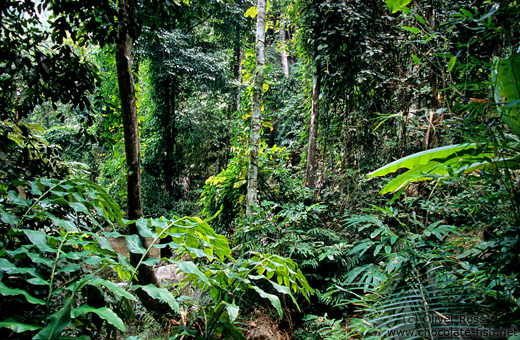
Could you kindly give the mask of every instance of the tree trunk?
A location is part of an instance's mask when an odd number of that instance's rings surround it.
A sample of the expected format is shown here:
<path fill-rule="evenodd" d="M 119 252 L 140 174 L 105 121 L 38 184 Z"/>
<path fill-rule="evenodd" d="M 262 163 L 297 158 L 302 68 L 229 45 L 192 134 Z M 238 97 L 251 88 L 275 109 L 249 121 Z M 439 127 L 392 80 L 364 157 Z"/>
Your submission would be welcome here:
<path fill-rule="evenodd" d="M 290 74 L 288 56 L 287 46 L 286 39 L 286 32 L 285 28 L 286 26 L 286 22 L 285 13 L 282 12 L 280 16 L 280 36 L 279 40 L 280 42 L 281 62 L 285 77 L 288 78 Z"/>
<path fill-rule="evenodd" d="M 438 89 L 438 79 L 434 64 L 430 62 L 429 69 L 429 74 L 428 76 L 430 85 L 432 90 L 430 100 L 430 112 L 428 120 L 428 126 L 425 138 L 425 150 L 435 147 L 438 143 L 439 134 L 435 124 L 439 121 L 436 111 L 441 107 L 440 96 Z M 436 31 L 437 21 L 437 17 L 434 5 L 432 1 L 428 1 L 428 8 L 426 14 L 426 18 L 432 31 Z"/>
<path fill-rule="evenodd" d="M 315 185 L 316 169 L 316 159 L 317 141 L 319 117 L 319 105 L 320 83 L 318 69 L 316 69 L 313 79 L 312 98 L 311 118 L 309 132 L 308 154 L 306 170 L 306 175 L 305 186 L 312 189 Z"/>
<path fill-rule="evenodd" d="M 130 16 L 135 10 L 132 0 L 119 0 L 119 13 L 118 36 L 116 44 L 116 58 L 118 82 L 122 112 L 124 133 L 127 177 L 127 218 L 131 220 L 135 220 L 143 217 L 140 190 L 140 149 L 138 121 L 131 65 L 131 58 L 132 40 L 129 34 Z M 172 310 L 166 304 L 151 298 L 145 291 L 138 290 L 138 296 L 145 307 L 150 310 L 158 312 L 167 312 Z M 144 285 L 151 283 L 159 287 L 159 285 L 152 267 L 141 265 L 139 268 L 138 283 Z M 130 263 L 136 267 L 142 255 L 130 253 Z M 135 223 L 128 224 L 128 234 L 133 235 L 138 233 Z M 140 240 L 144 243 L 142 236 Z"/>
<path fill-rule="evenodd" d="M 246 216 L 251 216 L 254 210 L 254 207 L 258 205 L 258 166 L 259 144 L 261 125 L 261 111 L 265 61 L 265 48 L 264 50 L 265 37 L 266 0 L 258 0 L 258 6 L 256 29 L 256 72 L 253 85 L 253 97 L 251 123 L 250 138 L 250 153 L 248 179 L 247 200 Z"/>
<path fill-rule="evenodd" d="M 235 42 L 234 50 L 233 55 L 234 53 L 233 64 L 233 76 L 235 81 L 240 84 L 242 81 L 241 72 L 242 74 L 242 55 L 240 42 Z M 236 91 L 233 98 L 232 112 L 240 110 L 240 103 L 241 99 L 240 88 L 241 87 L 237 86 Z"/>
<path fill-rule="evenodd" d="M 173 185 L 175 172 L 175 160 L 174 153 L 175 147 L 176 121 L 175 123 L 176 115 L 176 85 L 175 78 L 173 75 L 170 80 L 167 82 L 166 91 L 168 98 L 164 100 L 169 104 L 163 112 L 165 118 L 163 123 L 164 127 L 163 141 L 165 144 L 165 159 L 163 172 L 165 183 L 165 189 L 168 197 L 173 197 L 174 191 Z"/>

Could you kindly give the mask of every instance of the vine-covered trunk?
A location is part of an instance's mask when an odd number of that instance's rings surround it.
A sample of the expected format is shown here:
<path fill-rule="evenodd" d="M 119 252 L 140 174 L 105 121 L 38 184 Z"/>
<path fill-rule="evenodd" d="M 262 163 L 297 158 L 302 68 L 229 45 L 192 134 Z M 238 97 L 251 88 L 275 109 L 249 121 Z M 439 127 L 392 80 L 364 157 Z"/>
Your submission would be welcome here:
<path fill-rule="evenodd" d="M 121 104 L 124 134 L 127 175 L 127 218 L 130 220 L 137 220 L 143 216 L 140 189 L 140 147 L 138 121 L 131 64 L 131 58 L 132 40 L 129 34 L 130 16 L 136 10 L 131 0 L 119 0 L 119 14 L 118 35 L 116 43 L 116 58 L 118 82 Z M 138 296 L 145 307 L 150 310 L 158 312 L 165 312 L 170 311 L 167 305 L 149 297 L 144 291 L 138 290 Z M 142 285 L 150 284 L 159 285 L 152 267 L 141 265 L 139 268 L 138 283 Z M 142 255 L 130 253 L 130 261 L 133 266 L 137 266 Z M 128 234 L 133 235 L 138 233 L 135 223 L 128 224 Z"/>
<path fill-rule="evenodd" d="M 250 138 L 250 152 L 247 197 L 248 199 L 246 212 L 247 216 L 251 216 L 253 211 L 254 207 L 258 205 L 258 165 L 259 143 L 261 128 L 261 113 L 263 85 L 264 78 L 265 58 L 265 31 L 266 9 L 266 0 L 258 0 L 257 9 L 258 7 L 256 29 L 256 71 L 253 86 L 253 95 Z"/>
<path fill-rule="evenodd" d="M 242 71 L 242 53 L 240 43 L 236 42 L 234 47 L 233 54 L 233 78 L 238 84 L 242 83 L 242 79 L 241 75 Z M 237 86 L 236 93 L 234 94 L 233 101 L 232 110 L 231 115 L 235 111 L 240 111 L 240 103 L 241 97 L 239 88 Z"/>
<path fill-rule="evenodd" d="M 282 68 L 284 72 L 284 77 L 288 78 L 290 74 L 288 56 L 287 46 L 286 39 L 286 22 L 285 13 L 282 12 L 280 16 L 280 36 L 279 38 L 280 44 L 281 60 Z"/>

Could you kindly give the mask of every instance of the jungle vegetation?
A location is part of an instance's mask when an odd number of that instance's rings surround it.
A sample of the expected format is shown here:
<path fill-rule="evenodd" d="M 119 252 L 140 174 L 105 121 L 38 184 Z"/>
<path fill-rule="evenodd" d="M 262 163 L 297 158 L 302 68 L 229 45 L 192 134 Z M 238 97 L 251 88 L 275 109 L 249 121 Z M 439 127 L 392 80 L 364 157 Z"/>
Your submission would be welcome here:
<path fill-rule="evenodd" d="M 504 0 L 224 0 L 94 0 L 14 0 L 0 3 L 0 338 L 25 339 L 436 339 L 444 331 L 454 338 L 494 338 L 517 339 L 520 334 L 520 111 L 520 4 Z M 174 267 L 181 279 L 166 284 L 157 278 L 157 269 L 167 265 Z M 114 250 L 112 239 L 124 240 L 128 253 Z"/>

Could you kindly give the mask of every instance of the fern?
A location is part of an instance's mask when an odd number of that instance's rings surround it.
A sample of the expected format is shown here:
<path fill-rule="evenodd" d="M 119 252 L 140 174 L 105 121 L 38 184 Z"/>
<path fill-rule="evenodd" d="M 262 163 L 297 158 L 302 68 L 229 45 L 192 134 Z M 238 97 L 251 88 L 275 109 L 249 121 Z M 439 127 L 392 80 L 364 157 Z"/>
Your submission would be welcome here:
<path fill-rule="evenodd" d="M 480 315 L 484 311 L 477 301 L 482 294 L 482 288 L 472 282 L 468 282 L 463 279 L 459 279 L 452 273 L 446 273 L 439 275 L 432 281 L 432 271 L 421 275 L 417 270 L 414 275 L 402 278 L 395 281 L 389 280 L 386 285 L 380 285 L 380 289 L 354 302 L 365 306 L 366 316 L 353 328 L 357 331 L 378 339 L 397 338 L 398 331 L 408 331 L 406 338 L 411 339 L 435 338 L 436 331 L 445 331 L 449 326 L 453 330 L 469 329 L 476 327 L 459 321 L 468 319 L 468 315 Z M 481 324 L 477 326 L 485 326 Z"/>

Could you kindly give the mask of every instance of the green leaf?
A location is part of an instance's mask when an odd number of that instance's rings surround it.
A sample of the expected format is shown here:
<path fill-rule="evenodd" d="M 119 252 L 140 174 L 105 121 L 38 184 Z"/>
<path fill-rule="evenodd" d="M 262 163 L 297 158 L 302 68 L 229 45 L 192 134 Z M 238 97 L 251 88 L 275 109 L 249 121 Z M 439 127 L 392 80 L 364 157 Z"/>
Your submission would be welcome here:
<path fill-rule="evenodd" d="M 110 290 L 111 292 L 130 300 L 138 302 L 137 301 L 137 300 L 133 295 L 129 293 L 124 289 L 120 287 L 116 284 L 113 282 L 103 279 L 99 277 L 95 277 L 88 281 L 89 286 L 90 285 L 100 285 L 104 286 Z"/>
<path fill-rule="evenodd" d="M 71 315 L 73 319 L 84 313 L 94 313 L 112 325 L 116 327 L 123 332 L 126 332 L 126 328 L 121 318 L 110 309 L 106 307 L 96 308 L 87 305 L 83 305 L 78 308 L 73 310 L 72 311 Z"/>
<path fill-rule="evenodd" d="M 454 56 L 453 55 L 450 59 L 448 67 L 448 72 L 451 72 L 454 67 L 456 63 L 457 58 Z"/>
<path fill-rule="evenodd" d="M 288 277 L 284 277 L 284 282 L 285 280 L 286 278 L 288 282 L 285 282 L 285 286 L 280 285 L 272 281 L 269 281 L 273 286 L 279 293 L 289 295 L 291 298 L 294 304 L 297 306 L 298 310 L 300 310 L 299 303 L 298 305 L 297 301 L 294 296 L 293 296 L 289 287 L 290 287 L 289 282 L 290 284 Z"/>
<path fill-rule="evenodd" d="M 437 160 L 438 162 L 442 162 L 453 157 L 469 153 L 476 153 L 474 152 L 480 148 L 477 144 L 457 144 L 436 148 L 413 154 L 395 161 L 380 168 L 368 174 L 367 177 L 372 177 L 383 176 L 396 171 L 402 168 L 410 169 L 418 165 L 426 164 L 432 160 Z"/>
<path fill-rule="evenodd" d="M 157 234 L 153 228 L 149 220 L 141 218 L 142 219 L 137 220 L 136 223 L 137 228 L 140 235 L 144 237 L 149 237 L 154 238 L 158 235 Z"/>
<path fill-rule="evenodd" d="M 175 298 L 170 291 L 165 288 L 159 288 L 151 284 L 145 286 L 139 285 L 135 285 L 130 287 L 133 291 L 140 288 L 144 290 L 149 296 L 160 301 L 165 302 L 177 313 L 179 313 L 179 306 Z"/>
<path fill-rule="evenodd" d="M 15 288 L 8 288 L 4 283 L 0 282 L 0 294 L 3 296 L 10 296 L 23 295 L 29 303 L 45 305 L 45 301 L 42 300 L 34 297 L 25 291 L 21 289 Z"/>
<path fill-rule="evenodd" d="M 77 227 L 75 225 L 72 221 L 68 220 L 60 219 L 49 213 L 47 213 L 47 216 L 49 216 L 54 224 L 59 227 L 63 228 L 67 231 L 71 232 L 72 231 L 78 231 Z"/>
<path fill-rule="evenodd" d="M 101 249 L 107 250 L 111 252 L 115 252 L 110 243 L 108 239 L 104 237 L 94 234 L 96 241 Z"/>
<path fill-rule="evenodd" d="M 405 187 L 410 183 L 419 181 L 428 180 L 432 179 L 431 175 L 436 174 L 434 175 L 446 174 L 448 173 L 447 168 L 441 163 L 432 161 L 430 163 L 422 165 L 418 165 L 412 169 L 400 175 L 388 183 L 380 192 L 382 194 L 398 191 Z"/>
<path fill-rule="evenodd" d="M 211 285 L 206 276 L 199 269 L 193 262 L 189 261 L 170 261 L 177 266 L 178 270 L 179 270 L 184 273 L 196 275 L 198 278 L 209 286 Z"/>
<path fill-rule="evenodd" d="M 348 255 L 356 254 L 360 256 L 364 254 L 368 249 L 370 246 L 370 244 L 368 243 L 361 243 L 359 244 L 349 251 Z"/>
<path fill-rule="evenodd" d="M 227 311 L 231 322 L 234 322 L 236 319 L 238 315 L 239 311 L 239 307 L 233 303 L 230 303 L 224 302 L 226 305 L 226 309 Z"/>
<path fill-rule="evenodd" d="M 256 6 L 252 6 L 245 12 L 244 16 L 247 17 L 255 18 L 257 14 L 258 10 Z"/>
<path fill-rule="evenodd" d="M 474 17 L 472 13 L 465 9 L 464 9 L 459 10 L 468 18 L 469 18 L 473 19 Z"/>
<path fill-rule="evenodd" d="M 412 56 L 411 54 L 412 58 L 416 63 L 416 64 L 420 64 L 421 61 L 416 55 L 412 54 Z"/>
<path fill-rule="evenodd" d="M 421 32 L 422 31 L 418 28 L 414 27 L 409 27 L 403 26 L 402 28 L 405 30 L 409 31 L 415 34 L 417 34 Z"/>
<path fill-rule="evenodd" d="M 253 289 L 263 298 L 269 299 L 271 303 L 278 313 L 280 318 L 283 318 L 283 312 L 281 304 L 279 299 L 277 296 L 270 294 L 267 293 L 258 287 L 256 286 L 251 286 L 252 290 Z"/>
<path fill-rule="evenodd" d="M 145 254 L 146 250 L 143 246 L 141 241 L 139 237 L 139 235 L 127 235 L 126 237 L 126 241 L 128 248 L 131 253 L 138 254 Z"/>
<path fill-rule="evenodd" d="M 24 324 L 18 322 L 12 318 L 10 318 L 3 321 L 0 321 L 0 328 L 7 328 L 17 333 L 20 333 L 28 331 L 33 331 L 41 328 L 40 326 Z"/>
<path fill-rule="evenodd" d="M 60 336 L 63 329 L 69 325 L 71 320 L 71 308 L 73 299 L 73 295 L 69 298 L 68 298 L 62 309 L 51 315 L 48 323 L 46 327 L 37 334 L 33 339 L 41 340 L 52 339 L 60 339 Z"/>
<path fill-rule="evenodd" d="M 76 212 L 80 212 L 86 214 L 86 215 L 90 215 L 90 213 L 85 204 L 78 202 L 68 202 L 68 203 Z"/>
<path fill-rule="evenodd" d="M 17 193 L 13 190 L 9 190 L 8 195 L 10 199 L 13 203 L 21 206 L 30 207 L 31 205 L 31 201 L 27 199 L 23 199 L 19 197 Z"/>
<path fill-rule="evenodd" d="M 29 239 L 31 243 L 37 245 L 40 250 L 48 250 L 52 251 L 52 249 L 51 248 L 47 246 L 47 236 L 43 231 L 31 230 L 23 230 L 23 231 Z"/>
<path fill-rule="evenodd" d="M 17 268 L 16 266 L 6 259 L 4 258 L 0 258 L 0 270 L 2 270 L 8 272 L 9 272 Z"/>
<path fill-rule="evenodd" d="M 378 245 L 377 245 L 374 251 L 373 255 L 375 256 L 381 251 L 382 247 L 382 245 L 380 244 Z"/>
<path fill-rule="evenodd" d="M 157 263 L 161 261 L 160 259 L 156 258 L 148 258 L 147 260 L 143 261 L 142 260 L 142 264 L 146 265 L 147 266 L 153 266 L 157 264 Z"/>
<path fill-rule="evenodd" d="M 417 19 L 420 23 L 424 25 L 426 22 L 426 20 L 420 15 L 416 13 L 415 15 Z"/>
<path fill-rule="evenodd" d="M 502 60 L 498 63 L 496 81 L 497 79 L 497 88 L 495 92 L 495 98 L 497 103 L 511 103 L 515 102 L 515 104 L 500 106 L 498 108 L 501 113 L 501 117 L 504 122 L 516 135 L 520 136 L 520 101 L 520 86 L 519 82 L 520 76 L 520 54 L 513 54 L 509 59 Z"/>
<path fill-rule="evenodd" d="M 409 13 L 410 9 L 406 7 L 411 1 L 412 0 L 385 0 L 385 2 L 391 12 L 391 13 L 395 13 L 399 11 L 404 11 L 402 12 Z"/>
<path fill-rule="evenodd" d="M 31 260 L 35 263 L 42 264 L 47 266 L 51 268 L 54 266 L 54 262 L 51 259 L 43 257 L 43 256 L 38 253 L 29 252 L 31 253 L 27 253 L 27 254 Z"/>
<path fill-rule="evenodd" d="M 16 215 L 9 213 L 5 211 L 0 207 L 0 220 L 5 223 L 8 224 L 17 225 L 19 221 L 19 219 Z"/>

